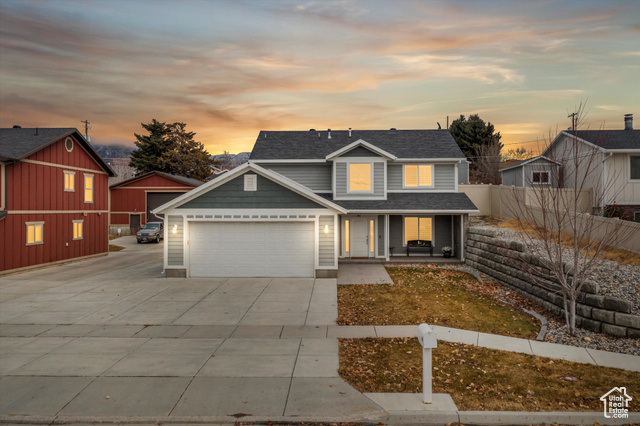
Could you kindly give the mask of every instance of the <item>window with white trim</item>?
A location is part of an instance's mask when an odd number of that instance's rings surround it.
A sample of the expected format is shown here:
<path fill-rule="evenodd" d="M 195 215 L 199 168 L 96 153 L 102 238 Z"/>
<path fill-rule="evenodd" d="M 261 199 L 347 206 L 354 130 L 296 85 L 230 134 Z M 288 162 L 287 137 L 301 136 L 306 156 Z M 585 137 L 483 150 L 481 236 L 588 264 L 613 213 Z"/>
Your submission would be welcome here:
<path fill-rule="evenodd" d="M 630 176 L 630 180 L 640 180 L 640 156 L 634 155 L 630 155 L 629 158 Z"/>
<path fill-rule="evenodd" d="M 74 220 L 72 221 L 73 225 L 73 240 L 79 240 L 83 239 L 83 220 Z"/>
<path fill-rule="evenodd" d="M 403 165 L 404 175 L 404 188 L 426 188 L 433 187 L 433 165 Z"/>
<path fill-rule="evenodd" d="M 245 174 L 244 177 L 244 191 L 257 191 L 257 175 L 251 174 Z"/>
<path fill-rule="evenodd" d="M 407 241 L 418 240 L 423 240 L 432 241 L 432 217 L 404 217 L 404 245 L 406 245 Z"/>
<path fill-rule="evenodd" d="M 537 184 L 548 184 L 549 182 L 549 172 L 547 171 L 541 171 L 537 172 L 532 172 L 532 183 Z"/>
<path fill-rule="evenodd" d="M 369 228 L 370 226 L 369 233 L 370 237 L 369 238 L 369 251 L 374 254 L 375 248 L 375 234 L 376 236 L 375 229 L 375 222 L 372 218 L 369 221 Z"/>
<path fill-rule="evenodd" d="M 74 140 L 70 137 L 68 137 L 65 141 L 65 149 L 69 152 L 71 152 L 72 151 L 74 146 L 73 141 Z"/>
<path fill-rule="evenodd" d="M 64 171 L 64 191 L 69 192 L 74 192 L 75 190 L 75 172 L 71 171 Z"/>
<path fill-rule="evenodd" d="M 93 203 L 93 197 L 94 179 L 94 175 L 90 174 L 85 174 L 84 177 L 84 202 L 87 203 Z"/>
<path fill-rule="evenodd" d="M 44 222 L 26 222 L 26 245 L 32 245 L 43 244 L 43 228 Z"/>
<path fill-rule="evenodd" d="M 348 166 L 349 175 L 348 180 L 348 192 L 372 192 L 372 163 L 349 163 Z"/>

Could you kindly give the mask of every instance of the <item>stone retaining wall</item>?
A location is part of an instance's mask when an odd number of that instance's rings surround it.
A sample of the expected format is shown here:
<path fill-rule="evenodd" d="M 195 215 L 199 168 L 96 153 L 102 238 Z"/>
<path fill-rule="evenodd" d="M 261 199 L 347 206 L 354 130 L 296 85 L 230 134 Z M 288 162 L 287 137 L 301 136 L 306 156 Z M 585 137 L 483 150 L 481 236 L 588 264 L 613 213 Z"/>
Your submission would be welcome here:
<path fill-rule="evenodd" d="M 500 282 L 553 313 L 564 317 L 562 294 L 555 291 L 560 289 L 558 282 L 553 276 L 543 260 L 528 253 L 525 244 L 519 241 L 498 239 L 497 230 L 486 228 L 470 227 L 467 234 L 466 249 L 466 263 Z M 640 338 L 640 316 L 631 314 L 632 302 L 614 297 L 599 295 L 599 284 L 588 280 L 583 287 L 576 304 L 576 323 L 586 329 L 613 335 Z M 537 285 L 531 275 L 535 275 L 542 285 Z"/>

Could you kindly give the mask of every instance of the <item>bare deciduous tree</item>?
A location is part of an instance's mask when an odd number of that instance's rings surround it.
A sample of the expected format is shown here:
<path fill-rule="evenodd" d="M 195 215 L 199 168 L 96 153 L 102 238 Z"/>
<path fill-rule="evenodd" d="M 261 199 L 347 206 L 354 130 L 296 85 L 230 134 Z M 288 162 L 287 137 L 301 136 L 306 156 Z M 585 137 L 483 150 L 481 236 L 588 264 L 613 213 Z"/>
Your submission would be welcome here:
<path fill-rule="evenodd" d="M 572 128 L 567 132 L 570 136 L 557 139 L 545 152 L 545 156 L 556 162 L 555 164 L 538 165 L 525 178 L 528 188 L 513 188 L 505 202 L 511 215 L 519 222 L 522 239 L 530 254 L 544 262 L 559 285 L 555 287 L 544 284 L 544 280 L 534 274 L 532 267 L 523 261 L 513 262 L 515 266 L 527 273 L 534 284 L 559 293 L 563 296 L 565 320 L 569 333 L 574 334 L 576 327 L 576 305 L 580 292 L 591 274 L 601 261 L 601 256 L 604 248 L 623 242 L 631 236 L 623 234 L 624 222 L 592 214 L 591 207 L 602 205 L 600 197 L 612 197 L 612 187 L 593 192 L 593 205 L 590 198 L 585 204 L 584 195 L 599 175 L 604 153 L 596 146 L 590 146 L 579 141 L 576 129 L 582 125 L 584 107 L 581 103 L 575 115 Z"/>
<path fill-rule="evenodd" d="M 473 162 L 473 166 L 470 170 L 470 174 L 469 178 L 471 182 L 489 184 L 501 184 L 501 178 L 499 170 L 500 166 L 501 158 L 500 152 L 501 148 L 499 141 L 494 141 L 486 145 L 481 145 L 476 148 L 477 156 Z"/>

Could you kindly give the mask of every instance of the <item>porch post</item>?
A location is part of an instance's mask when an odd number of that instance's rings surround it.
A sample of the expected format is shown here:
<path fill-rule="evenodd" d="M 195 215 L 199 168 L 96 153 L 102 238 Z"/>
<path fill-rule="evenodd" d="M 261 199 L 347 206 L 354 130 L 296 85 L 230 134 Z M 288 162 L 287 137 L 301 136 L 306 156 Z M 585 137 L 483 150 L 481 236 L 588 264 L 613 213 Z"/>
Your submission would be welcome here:
<path fill-rule="evenodd" d="M 460 216 L 461 222 L 460 220 L 461 226 L 461 233 L 460 250 L 461 248 L 460 257 L 461 261 L 464 261 L 464 237 L 465 239 L 464 232 L 464 215 L 461 214 Z"/>

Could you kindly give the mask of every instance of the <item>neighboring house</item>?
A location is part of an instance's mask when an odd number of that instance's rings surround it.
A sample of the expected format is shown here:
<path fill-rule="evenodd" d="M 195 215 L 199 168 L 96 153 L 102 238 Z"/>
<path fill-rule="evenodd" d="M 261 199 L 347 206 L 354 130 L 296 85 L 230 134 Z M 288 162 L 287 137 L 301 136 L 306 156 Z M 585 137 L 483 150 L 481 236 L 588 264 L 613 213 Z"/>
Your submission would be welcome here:
<path fill-rule="evenodd" d="M 543 156 L 539 156 L 528 159 L 519 161 L 515 161 L 508 165 L 504 166 L 500 169 L 502 184 L 506 186 L 527 187 L 538 187 L 542 186 L 551 187 L 557 187 L 558 175 L 560 162 L 554 160 Z"/>
<path fill-rule="evenodd" d="M 633 130 L 633 117 L 628 113 L 625 117 L 625 130 L 588 130 L 575 132 L 565 131 L 560 133 L 542 154 L 561 162 L 562 166 L 560 187 L 572 188 L 576 169 L 578 174 L 578 181 L 585 183 L 584 187 L 593 189 L 593 206 L 595 211 L 602 211 L 606 206 L 615 204 L 627 207 L 631 213 L 636 212 L 636 220 L 640 219 L 640 185 L 640 130 Z M 574 139 L 578 144 L 577 149 L 571 149 Z M 594 150 L 598 151 L 595 157 L 588 155 Z"/>
<path fill-rule="evenodd" d="M 424 240 L 432 242 L 434 255 L 442 255 L 441 247 L 452 246 L 455 257 L 464 258 L 463 241 L 468 214 L 479 211 L 464 193 L 458 193 L 459 166 L 467 161 L 448 130 L 392 130 L 386 131 L 260 131 L 248 163 L 232 170 L 156 209 L 155 213 L 165 216 L 165 270 L 167 276 L 211 277 L 215 276 L 336 277 L 339 258 L 375 258 L 383 260 L 393 255 L 407 256 L 407 241 Z M 428 251 L 415 249 L 411 255 L 425 255 Z"/>
<path fill-rule="evenodd" d="M 0 271 L 15 270 L 96 255 L 106 255 L 108 251 L 108 178 L 114 175 L 113 171 L 75 128 L 5 128 L 0 131 Z"/>
<path fill-rule="evenodd" d="M 635 211 L 636 220 L 640 220 L 640 130 L 633 130 L 632 115 L 628 113 L 625 117 L 625 130 L 587 130 L 573 132 L 569 130 L 561 132 L 540 156 L 518 162 L 500 169 L 503 185 L 522 187 L 534 187 L 541 186 L 571 188 L 575 187 L 576 169 L 578 183 L 584 189 L 591 189 L 593 193 L 593 207 L 595 212 L 600 212 L 607 206 L 615 204 L 626 207 L 632 215 Z"/>
<path fill-rule="evenodd" d="M 109 226 L 110 234 L 117 235 L 119 229 L 121 235 L 129 235 L 134 233 L 145 223 L 155 221 L 163 221 L 163 218 L 157 217 L 151 213 L 152 210 L 197 187 L 203 184 L 201 181 L 158 171 L 151 171 L 128 179 L 110 186 L 110 213 Z"/>

